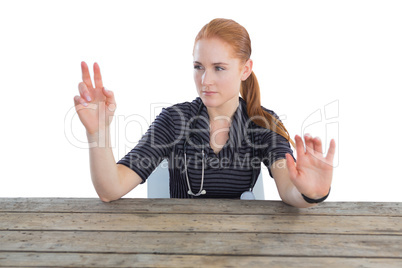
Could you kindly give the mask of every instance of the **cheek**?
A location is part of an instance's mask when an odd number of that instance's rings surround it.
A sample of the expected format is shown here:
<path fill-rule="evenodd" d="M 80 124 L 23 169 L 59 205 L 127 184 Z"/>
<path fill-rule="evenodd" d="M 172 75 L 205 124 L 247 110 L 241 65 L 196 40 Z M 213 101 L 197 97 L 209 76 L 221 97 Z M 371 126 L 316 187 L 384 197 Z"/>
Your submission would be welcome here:
<path fill-rule="evenodd" d="M 198 74 L 200 73 L 194 72 L 193 76 L 195 84 L 198 86 L 200 83 L 201 85 L 201 76 Z"/>
<path fill-rule="evenodd" d="M 231 90 L 237 90 L 240 84 L 240 81 L 236 75 L 228 75 L 226 76 L 220 78 L 222 79 L 219 79 L 220 83 L 221 86 Z"/>

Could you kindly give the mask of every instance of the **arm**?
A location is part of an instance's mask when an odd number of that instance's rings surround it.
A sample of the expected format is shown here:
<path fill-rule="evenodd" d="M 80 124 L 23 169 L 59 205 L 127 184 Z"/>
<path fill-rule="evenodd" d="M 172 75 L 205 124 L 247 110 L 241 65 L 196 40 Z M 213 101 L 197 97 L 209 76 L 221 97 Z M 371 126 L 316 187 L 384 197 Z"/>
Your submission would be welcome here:
<path fill-rule="evenodd" d="M 83 82 L 79 83 L 79 91 L 80 95 L 74 97 L 75 107 L 81 121 L 86 129 L 88 141 L 90 147 L 89 152 L 91 177 L 95 188 L 101 200 L 107 202 L 118 199 L 138 185 L 142 180 L 139 175 L 132 170 L 122 165 L 116 165 L 112 150 L 110 146 L 110 135 L 109 126 L 113 118 L 116 107 L 116 103 L 113 92 L 109 91 L 104 88 L 100 71 L 98 64 L 94 63 L 94 77 L 95 87 L 93 87 L 87 64 L 84 62 L 81 63 Z"/>
<path fill-rule="evenodd" d="M 302 196 L 301 193 L 312 199 L 318 199 L 327 195 L 331 185 L 333 169 L 333 159 L 335 151 L 335 143 L 332 139 L 327 156 L 323 158 L 321 142 L 319 138 L 313 138 L 308 135 L 305 136 L 306 146 L 305 150 L 302 139 L 298 136 L 295 137 L 297 154 L 297 165 L 289 154 L 286 155 L 286 159 L 282 159 L 275 162 L 271 165 L 271 170 L 277 186 L 279 194 L 284 202 L 293 206 L 302 208 L 314 206 L 315 204 L 307 203 Z"/>
<path fill-rule="evenodd" d="M 116 164 L 110 144 L 110 139 L 109 130 L 105 131 L 106 136 L 102 136 L 95 134 L 92 135 L 87 132 L 88 142 L 91 143 L 96 142 L 98 145 L 100 139 L 106 139 L 105 146 L 93 146 L 89 150 L 91 178 L 96 191 L 101 200 L 105 202 L 108 202 L 119 199 L 141 183 L 142 181 L 141 177 L 134 171 L 124 165 Z"/>

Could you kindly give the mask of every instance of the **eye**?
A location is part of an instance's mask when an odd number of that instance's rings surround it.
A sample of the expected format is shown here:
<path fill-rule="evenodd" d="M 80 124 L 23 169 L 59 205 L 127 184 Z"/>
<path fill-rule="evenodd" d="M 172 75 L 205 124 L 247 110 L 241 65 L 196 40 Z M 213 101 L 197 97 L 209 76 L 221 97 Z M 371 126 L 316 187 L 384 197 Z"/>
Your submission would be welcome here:
<path fill-rule="evenodd" d="M 217 66 L 215 68 L 216 71 L 221 71 L 226 70 L 224 68 Z"/>
<path fill-rule="evenodd" d="M 202 66 L 200 65 L 194 65 L 194 69 L 197 70 L 201 70 L 202 68 Z"/>

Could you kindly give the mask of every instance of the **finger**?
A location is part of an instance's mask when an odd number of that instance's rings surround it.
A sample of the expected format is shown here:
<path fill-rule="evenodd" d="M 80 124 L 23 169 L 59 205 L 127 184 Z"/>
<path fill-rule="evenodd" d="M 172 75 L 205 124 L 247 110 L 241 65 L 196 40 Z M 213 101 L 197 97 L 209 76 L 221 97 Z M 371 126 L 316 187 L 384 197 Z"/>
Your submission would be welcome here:
<path fill-rule="evenodd" d="M 92 100 L 89 90 L 87 88 L 85 83 L 84 82 L 80 82 L 78 86 L 80 94 L 81 97 L 85 99 L 89 102 Z"/>
<path fill-rule="evenodd" d="M 310 134 L 305 134 L 304 139 L 305 139 L 306 149 L 306 154 L 310 154 L 314 155 L 314 146 L 313 139 Z"/>
<path fill-rule="evenodd" d="M 332 165 L 335 153 L 336 143 L 335 145 L 335 141 L 333 138 L 330 142 L 330 146 L 328 150 L 328 152 L 326 158 L 327 162 L 331 164 Z"/>
<path fill-rule="evenodd" d="M 74 103 L 77 109 L 82 108 L 84 108 L 79 106 L 81 105 L 85 107 L 89 106 L 88 105 L 88 103 L 86 103 L 84 99 L 79 96 L 75 96 L 74 99 Z"/>
<path fill-rule="evenodd" d="M 322 143 L 320 138 L 318 137 L 316 137 L 313 139 L 314 149 L 315 154 L 322 155 Z"/>
<path fill-rule="evenodd" d="M 293 158 L 290 154 L 287 153 L 286 156 L 286 161 L 290 177 L 291 178 L 295 179 L 296 178 L 298 173 L 297 170 L 295 162 Z"/>
<path fill-rule="evenodd" d="M 92 89 L 93 87 L 89 71 L 87 64 L 83 61 L 84 62 L 81 62 L 82 75 L 82 79 L 85 84 L 86 84 L 87 88 L 88 88 Z"/>
<path fill-rule="evenodd" d="M 108 90 L 104 87 L 103 88 L 103 93 L 106 97 L 106 105 L 107 105 L 109 110 L 112 111 L 114 111 L 116 108 L 116 103 L 115 99 L 114 94 L 112 91 Z"/>
<path fill-rule="evenodd" d="M 301 158 L 305 153 L 305 151 L 303 141 L 301 137 L 297 135 L 295 137 L 296 147 L 297 155 L 297 159 L 301 159 Z"/>
<path fill-rule="evenodd" d="M 96 63 L 95 62 L 93 67 L 94 69 L 94 75 L 95 87 L 97 88 L 101 88 L 99 89 L 103 88 L 103 84 L 101 74 L 99 65 Z"/>
<path fill-rule="evenodd" d="M 114 94 L 113 92 L 109 90 L 104 87 L 102 88 L 103 90 L 103 94 L 104 94 L 106 98 L 106 102 L 110 103 L 111 104 L 116 104 L 116 103 L 115 99 Z"/>

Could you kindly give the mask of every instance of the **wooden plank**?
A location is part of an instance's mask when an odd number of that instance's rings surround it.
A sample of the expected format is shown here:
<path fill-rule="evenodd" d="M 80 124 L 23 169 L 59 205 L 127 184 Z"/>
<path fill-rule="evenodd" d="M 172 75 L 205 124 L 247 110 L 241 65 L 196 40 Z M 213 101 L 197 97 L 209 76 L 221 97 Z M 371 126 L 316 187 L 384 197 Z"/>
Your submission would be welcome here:
<path fill-rule="evenodd" d="M 187 232 L 231 232 L 235 233 L 244 232 L 298 233 L 333 234 L 373 234 L 402 235 L 402 229 L 401 218 L 397 217 L 335 216 L 268 215 L 205 215 L 197 214 L 193 215 L 183 214 L 104 214 L 78 213 L 0 213 L 0 230 L 69 230 L 106 231 L 164 231 Z"/>
<path fill-rule="evenodd" d="M 253 233 L 187 233 L 165 232 L 95 232 L 81 231 L 77 232 L 41 231 L 0 231 L 0 252 L 12 251 L 17 252 L 41 252 L 100 253 L 155 254 L 194 255 L 271 256 L 286 256 L 323 257 L 386 258 L 401 258 L 402 246 L 402 236 L 370 235 L 336 235 L 288 234 Z"/>
<path fill-rule="evenodd" d="M 170 255 L 148 254 L 96 254 L 74 253 L 30 253 L 0 252 L 0 267 L 8 266 L 25 267 L 42 267 L 46 266 L 57 267 L 129 267 L 137 266 L 144 267 L 235 267 L 268 267 L 272 268 L 281 267 L 298 267 L 302 268 L 321 267 L 339 267 L 346 268 L 350 267 L 383 268 L 398 268 L 402 267 L 402 259 L 338 258 L 334 258 L 330 257 L 326 258 L 319 257 L 315 258 L 309 257 L 262 257 L 240 256 L 210 256 L 188 255 Z"/>
<path fill-rule="evenodd" d="M 195 214 L 230 214 L 239 215 L 250 214 L 269 215 L 276 214 L 325 215 L 343 215 L 372 216 L 377 215 L 402 217 L 402 203 L 358 202 L 325 202 L 315 207 L 307 209 L 298 209 L 287 205 L 279 201 L 262 201 L 256 200 L 252 201 L 220 199 L 142 199 L 122 199 L 109 203 L 104 203 L 96 198 L 0 198 L 0 212 L 81 212 L 104 213 L 172 213 Z"/>

